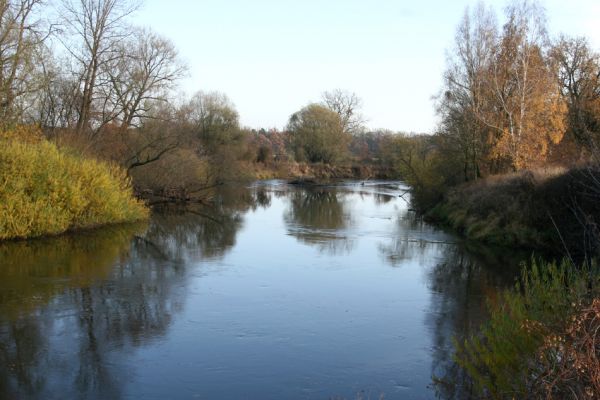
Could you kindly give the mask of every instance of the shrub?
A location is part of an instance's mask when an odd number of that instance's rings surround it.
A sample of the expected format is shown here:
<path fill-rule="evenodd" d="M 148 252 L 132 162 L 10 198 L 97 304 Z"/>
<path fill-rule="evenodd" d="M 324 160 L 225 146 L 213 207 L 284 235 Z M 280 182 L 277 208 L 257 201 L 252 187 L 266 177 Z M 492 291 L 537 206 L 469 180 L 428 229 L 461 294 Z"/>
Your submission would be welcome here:
<path fill-rule="evenodd" d="M 0 239 L 26 238 L 58 234 L 71 230 L 93 227 L 105 224 L 127 222 L 144 219 L 148 214 L 146 207 L 133 197 L 129 180 L 123 170 L 116 166 L 72 154 L 43 139 L 31 129 L 20 128 L 0 134 Z"/>
<path fill-rule="evenodd" d="M 531 268 L 523 270 L 521 282 L 512 290 L 505 292 L 498 303 L 490 305 L 491 318 L 478 335 L 472 336 L 461 343 L 455 342 L 457 362 L 471 378 L 481 397 L 500 399 L 529 398 L 547 398 L 542 393 L 547 390 L 547 382 L 550 376 L 560 380 L 557 364 L 547 360 L 573 360 L 571 349 L 578 349 L 576 343 L 590 336 L 582 333 L 574 333 L 571 322 L 588 321 L 592 308 L 584 305 L 596 305 L 600 294 L 600 276 L 589 268 L 577 270 L 565 262 L 559 265 L 533 262 Z M 562 387 L 555 380 L 553 388 Z M 591 322 L 588 326 L 597 327 L 598 323 Z M 582 376 L 574 370 L 573 375 Z M 584 392 L 587 386 L 583 385 Z"/>
<path fill-rule="evenodd" d="M 596 399 L 595 395 L 600 394 L 600 299 L 594 299 L 590 305 L 582 306 L 572 318 L 564 333 L 550 336 L 545 338 L 543 347 L 539 352 L 539 359 L 542 367 L 537 379 L 537 383 L 534 388 L 536 397 L 547 399 L 562 399 L 570 397 L 580 399 Z"/>

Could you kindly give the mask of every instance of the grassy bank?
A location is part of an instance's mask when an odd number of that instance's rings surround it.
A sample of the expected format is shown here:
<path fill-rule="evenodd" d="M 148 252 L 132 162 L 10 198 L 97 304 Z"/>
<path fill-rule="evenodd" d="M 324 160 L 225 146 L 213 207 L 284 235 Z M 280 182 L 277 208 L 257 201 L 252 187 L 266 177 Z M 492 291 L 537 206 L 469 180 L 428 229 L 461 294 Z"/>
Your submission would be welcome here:
<path fill-rule="evenodd" d="M 598 174 L 597 169 L 581 168 L 569 170 L 556 168 L 550 169 L 492 176 L 448 189 L 442 200 L 426 212 L 427 218 L 450 227 L 470 239 L 499 245 L 516 247 L 552 249 L 563 251 L 567 249 L 573 253 L 592 252 L 596 249 L 588 247 L 597 245 L 588 236 L 595 234 L 589 230 L 593 218 L 600 216 L 600 206 L 595 188 Z"/>
<path fill-rule="evenodd" d="M 106 163 L 84 158 L 68 152 L 45 140 L 32 129 L 21 128 L 0 134 L 0 240 L 29 238 L 60 234 L 71 230 L 84 229 L 109 224 L 128 222 L 144 219 L 148 214 L 146 207 L 133 196 L 128 178 L 122 169 Z"/>

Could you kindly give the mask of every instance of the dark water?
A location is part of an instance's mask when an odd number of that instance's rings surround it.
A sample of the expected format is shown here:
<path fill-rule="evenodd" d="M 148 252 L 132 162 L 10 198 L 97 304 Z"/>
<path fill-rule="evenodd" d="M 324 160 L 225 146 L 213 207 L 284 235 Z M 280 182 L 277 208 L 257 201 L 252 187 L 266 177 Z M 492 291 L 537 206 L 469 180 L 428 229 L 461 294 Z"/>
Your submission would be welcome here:
<path fill-rule="evenodd" d="M 274 182 L 227 190 L 217 197 L 215 209 L 194 209 L 192 213 L 166 212 L 156 215 L 148 224 L 107 229 L 77 235 L 32 242 L 0 244 L 0 398 L 15 399 L 344 399 L 401 399 L 458 398 L 466 392 L 460 371 L 451 362 L 451 339 L 482 322 L 485 299 L 515 280 L 515 255 L 483 248 L 467 249 L 459 240 L 417 220 L 400 195 L 405 192 L 399 183 L 348 183 L 335 188 L 301 189 Z M 453 380 L 459 387 L 431 384 L 434 376 Z"/>

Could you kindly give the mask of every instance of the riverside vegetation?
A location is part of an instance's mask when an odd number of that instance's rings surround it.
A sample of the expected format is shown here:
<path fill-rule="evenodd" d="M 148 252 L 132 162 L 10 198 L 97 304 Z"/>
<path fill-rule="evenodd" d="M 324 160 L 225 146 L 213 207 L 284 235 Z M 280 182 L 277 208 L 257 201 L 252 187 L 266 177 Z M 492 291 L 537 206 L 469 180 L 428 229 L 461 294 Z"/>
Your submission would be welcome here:
<path fill-rule="evenodd" d="M 600 57 L 583 38 L 559 37 L 551 41 L 546 30 L 544 10 L 537 2 L 522 1 L 508 4 L 503 24 L 499 26 L 494 11 L 482 4 L 467 12 L 457 30 L 455 46 L 450 53 L 443 87 L 437 99 L 437 108 L 441 121 L 437 133 L 431 136 L 397 137 L 388 149 L 393 165 L 413 187 L 413 198 L 425 217 L 451 227 L 468 238 L 507 246 L 541 250 L 552 258 L 564 258 L 563 262 L 535 261 L 526 266 L 516 287 L 489 303 L 490 320 L 470 336 L 456 341 L 456 360 L 471 384 L 449 383 L 453 390 L 474 398 L 593 399 L 600 395 L 599 275 L 596 267 L 600 240 L 598 225 L 600 217 Z"/>
<path fill-rule="evenodd" d="M 360 112 L 361 100 L 353 93 L 338 89 L 324 92 L 321 99 L 292 114 L 285 130 L 243 128 L 233 102 L 224 93 L 199 91 L 188 99 L 176 95 L 177 82 L 188 73 L 172 42 L 148 29 L 131 26 L 129 18 L 140 4 L 126 0 L 62 1 L 59 21 L 43 20 L 40 11 L 47 5 L 41 0 L 0 0 L 0 70 L 0 116 L 2 131 L 0 154 L 0 239 L 26 238 L 107 224 L 147 218 L 148 209 L 134 194 L 150 205 L 167 202 L 211 202 L 214 188 L 227 182 L 276 177 L 315 182 L 339 178 L 401 178 L 411 185 L 413 206 L 426 217 L 451 227 L 471 239 L 522 248 L 550 250 L 568 259 L 559 266 L 540 261 L 523 274 L 522 285 L 490 305 L 492 320 L 465 343 L 457 343 L 457 359 L 477 386 L 479 396 L 498 398 L 560 396 L 570 392 L 581 398 L 597 396 L 597 377 L 585 375 L 595 367 L 580 350 L 596 339 L 598 295 L 593 266 L 598 255 L 600 198 L 600 56 L 585 39 L 548 35 L 543 8 L 536 1 L 518 0 L 508 4 L 502 24 L 492 9 L 482 3 L 467 12 L 459 25 L 435 106 L 441 122 L 433 135 L 406 134 L 382 130 L 368 131 Z M 515 343 L 500 344 L 505 335 L 515 338 Z M 597 343 L 586 354 L 600 355 Z M 550 352 L 557 362 L 547 369 Z M 567 361 L 582 368 L 568 369 Z M 506 377 L 516 378 L 514 386 Z"/>
<path fill-rule="evenodd" d="M 129 222 L 144 219 L 148 216 L 148 211 L 144 204 L 133 197 L 131 186 L 124 170 L 116 166 L 71 154 L 42 138 L 38 132 L 23 129 L 8 131 L 0 134 L 0 169 L 3 173 L 0 188 L 0 240 L 37 237 L 44 235 L 54 235 L 77 229 L 89 228 L 112 223 Z"/>

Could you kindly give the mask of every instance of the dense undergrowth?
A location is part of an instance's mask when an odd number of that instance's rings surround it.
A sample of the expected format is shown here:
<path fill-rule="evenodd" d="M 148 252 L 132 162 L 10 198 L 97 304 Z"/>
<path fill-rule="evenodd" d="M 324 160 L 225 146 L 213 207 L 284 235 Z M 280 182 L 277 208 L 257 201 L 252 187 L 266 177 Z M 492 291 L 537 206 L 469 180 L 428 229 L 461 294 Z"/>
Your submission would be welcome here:
<path fill-rule="evenodd" d="M 134 198 L 129 181 L 124 170 L 116 166 L 70 153 L 45 140 L 34 128 L 18 128 L 0 133 L 0 240 L 26 238 L 58 234 L 71 230 L 89 228 L 107 224 L 136 221 L 147 217 L 148 212 L 144 204 Z"/>

